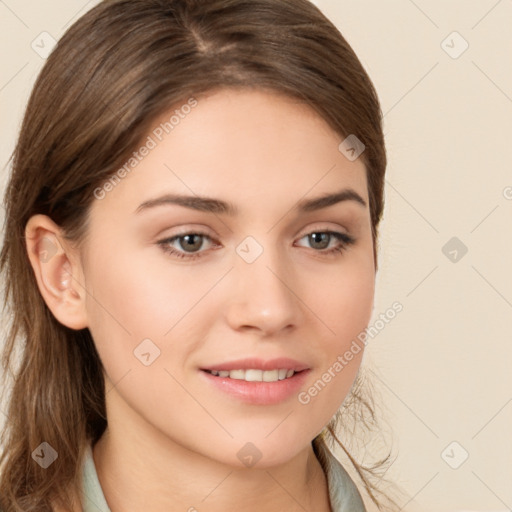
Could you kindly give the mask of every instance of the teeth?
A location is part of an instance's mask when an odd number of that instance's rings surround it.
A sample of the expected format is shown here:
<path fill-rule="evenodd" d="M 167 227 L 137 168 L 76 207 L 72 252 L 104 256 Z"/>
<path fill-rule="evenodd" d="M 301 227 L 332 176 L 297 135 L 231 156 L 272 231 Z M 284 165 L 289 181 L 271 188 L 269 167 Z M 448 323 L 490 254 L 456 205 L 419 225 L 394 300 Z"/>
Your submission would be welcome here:
<path fill-rule="evenodd" d="M 289 378 L 295 374 L 295 370 L 280 369 L 268 370 L 264 371 L 259 369 L 246 369 L 248 370 L 238 369 L 239 370 L 223 371 L 217 371 L 213 370 L 209 371 L 212 375 L 224 378 L 230 377 L 229 378 L 237 380 L 244 380 L 250 382 L 275 382 Z"/>
<path fill-rule="evenodd" d="M 255 381 L 262 381 L 263 379 L 263 370 L 249 369 L 245 371 L 245 380 L 250 382 Z"/>
<path fill-rule="evenodd" d="M 233 370 L 228 372 L 229 378 L 243 380 L 245 379 L 245 371 L 243 370 Z"/>
<path fill-rule="evenodd" d="M 279 369 L 278 372 L 279 380 L 284 380 L 286 378 L 287 374 L 287 370 L 285 369 Z"/>
<path fill-rule="evenodd" d="M 275 382 L 279 380 L 279 371 L 277 368 L 276 370 L 266 371 L 262 372 L 262 380 L 265 382 Z"/>

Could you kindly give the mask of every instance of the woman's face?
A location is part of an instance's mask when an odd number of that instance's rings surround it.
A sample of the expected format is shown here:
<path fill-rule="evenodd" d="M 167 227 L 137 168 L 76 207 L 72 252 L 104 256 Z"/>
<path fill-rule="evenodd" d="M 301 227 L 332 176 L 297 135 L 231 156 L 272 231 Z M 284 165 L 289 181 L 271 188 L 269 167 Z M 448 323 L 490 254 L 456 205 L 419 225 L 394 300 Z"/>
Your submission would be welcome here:
<path fill-rule="evenodd" d="M 223 89 L 188 101 L 162 116 L 138 152 L 112 184 L 96 190 L 90 216 L 89 234 L 81 256 L 87 322 L 106 372 L 107 413 L 128 427 L 136 423 L 140 433 L 232 465 L 248 464 L 247 454 L 263 467 L 287 461 L 308 445 L 334 415 L 348 393 L 358 371 L 363 351 L 359 350 L 349 362 L 344 354 L 369 322 L 373 304 L 375 273 L 365 168 L 360 158 L 350 161 L 338 148 L 342 141 L 314 111 L 294 100 L 274 93 Z M 340 199 L 322 204 L 313 200 L 344 192 Z"/>

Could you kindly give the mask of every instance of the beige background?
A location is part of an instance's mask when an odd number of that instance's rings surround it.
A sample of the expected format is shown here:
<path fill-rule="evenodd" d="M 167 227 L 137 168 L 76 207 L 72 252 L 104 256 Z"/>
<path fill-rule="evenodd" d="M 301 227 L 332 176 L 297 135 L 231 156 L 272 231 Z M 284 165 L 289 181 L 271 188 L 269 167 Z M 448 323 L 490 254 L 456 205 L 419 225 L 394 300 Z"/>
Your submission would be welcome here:
<path fill-rule="evenodd" d="M 512 1 L 374 0 L 319 0 L 315 3 L 332 19 L 355 50 L 376 85 L 383 106 L 389 161 L 387 180 L 385 220 L 382 226 L 375 319 L 398 300 L 404 309 L 369 343 L 364 362 L 378 372 L 375 384 L 381 396 L 385 417 L 393 433 L 393 451 L 397 458 L 386 476 L 397 482 L 411 497 L 402 500 L 403 510 L 506 510 L 512 508 L 512 105 Z M 0 160 L 2 189 L 8 169 L 4 168 L 13 146 L 30 89 L 44 61 L 30 46 L 44 30 L 57 40 L 71 23 L 98 2 L 77 0 L 53 0 L 40 3 L 26 0 L 0 0 L 0 40 L 2 51 L 0 71 Z M 441 250 L 452 237 L 458 237 L 454 246 Z M 470 456 L 457 470 L 450 467 L 459 464 L 466 453 Z M 461 257 L 461 242 L 469 251 Z M 468 44 L 467 51 L 457 55 Z"/>

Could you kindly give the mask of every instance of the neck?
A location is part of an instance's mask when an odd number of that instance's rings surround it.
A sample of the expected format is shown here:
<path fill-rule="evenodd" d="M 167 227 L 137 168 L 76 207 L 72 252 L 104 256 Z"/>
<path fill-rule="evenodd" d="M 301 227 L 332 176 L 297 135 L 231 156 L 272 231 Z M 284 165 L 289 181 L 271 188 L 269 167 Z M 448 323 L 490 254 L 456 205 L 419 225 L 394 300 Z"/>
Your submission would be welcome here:
<path fill-rule="evenodd" d="M 199 454 L 176 443 L 160 432 L 147 426 L 143 429 L 109 421 L 109 427 L 93 448 L 93 456 L 100 483 L 107 502 L 112 512 L 126 512 L 149 510 L 153 512 L 195 511 L 223 512 L 242 508 L 247 512 L 266 512 L 314 510 L 320 512 L 331 512 L 326 478 L 321 466 L 313 451 L 311 444 L 290 460 L 280 465 L 262 469 L 233 467 Z"/>

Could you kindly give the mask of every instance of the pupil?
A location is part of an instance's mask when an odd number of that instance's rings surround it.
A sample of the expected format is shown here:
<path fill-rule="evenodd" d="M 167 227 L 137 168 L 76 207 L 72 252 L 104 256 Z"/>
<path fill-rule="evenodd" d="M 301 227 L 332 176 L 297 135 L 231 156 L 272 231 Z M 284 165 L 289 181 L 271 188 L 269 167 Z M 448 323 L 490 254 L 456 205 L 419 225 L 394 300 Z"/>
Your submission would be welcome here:
<path fill-rule="evenodd" d="M 181 238 L 185 240 L 185 242 L 186 246 L 184 248 L 182 243 L 182 247 L 186 250 L 193 249 L 199 249 L 201 246 L 201 240 L 200 235 L 194 234 L 192 235 L 186 235 Z M 194 242 L 194 238 L 196 239 Z M 199 240 L 199 242 L 196 241 Z"/>
<path fill-rule="evenodd" d="M 321 247 L 316 247 L 322 249 L 327 247 L 328 246 L 329 238 L 330 235 L 327 233 L 314 233 L 310 235 L 310 242 L 313 241 L 312 245 L 314 246 L 315 243 L 320 243 Z"/>

